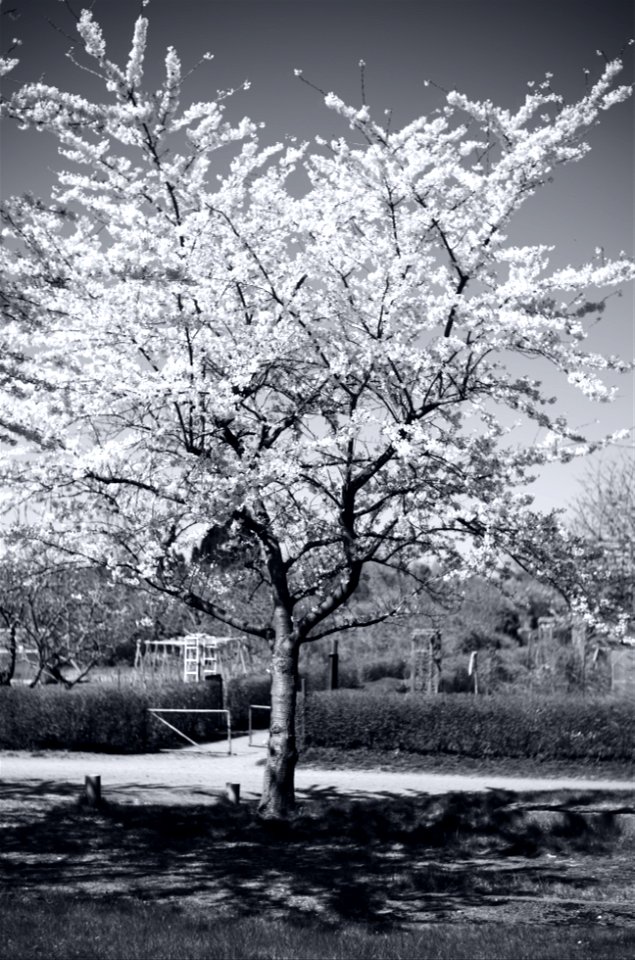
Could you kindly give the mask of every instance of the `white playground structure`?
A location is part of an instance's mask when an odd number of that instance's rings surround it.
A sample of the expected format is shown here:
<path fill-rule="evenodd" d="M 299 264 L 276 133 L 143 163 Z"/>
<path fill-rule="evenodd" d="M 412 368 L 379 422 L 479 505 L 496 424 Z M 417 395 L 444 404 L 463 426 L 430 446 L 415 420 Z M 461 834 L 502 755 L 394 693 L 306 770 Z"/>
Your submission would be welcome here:
<path fill-rule="evenodd" d="M 182 659 L 182 677 L 185 682 L 197 682 L 209 676 L 219 674 L 226 680 L 239 674 L 247 672 L 242 638 L 215 636 L 203 633 L 193 633 L 182 637 L 176 637 L 164 640 L 137 640 L 134 666 L 142 672 L 149 670 L 160 672 Z"/>

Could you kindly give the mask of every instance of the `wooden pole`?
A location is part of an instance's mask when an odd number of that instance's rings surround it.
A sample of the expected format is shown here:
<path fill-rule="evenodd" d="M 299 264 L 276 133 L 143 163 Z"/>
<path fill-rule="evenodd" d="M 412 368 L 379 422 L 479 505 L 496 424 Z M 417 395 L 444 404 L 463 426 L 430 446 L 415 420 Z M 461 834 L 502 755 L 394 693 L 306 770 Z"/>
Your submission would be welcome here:
<path fill-rule="evenodd" d="M 413 694 L 416 692 L 417 678 L 417 644 L 413 636 L 411 640 L 411 665 L 410 688 L 410 693 Z"/>
<path fill-rule="evenodd" d="M 226 782 L 226 796 L 230 803 L 237 805 L 240 803 L 240 784 L 236 783 Z"/>
<path fill-rule="evenodd" d="M 338 688 L 339 676 L 339 671 L 338 669 L 339 665 L 338 642 L 336 638 L 333 642 L 332 652 L 329 655 L 330 666 L 329 673 L 329 689 L 334 690 Z"/>
<path fill-rule="evenodd" d="M 472 651 L 469 662 L 468 671 L 468 675 L 473 676 L 473 691 L 476 696 L 479 692 L 478 675 L 478 651 Z"/>
<path fill-rule="evenodd" d="M 297 722 L 296 738 L 299 749 L 303 749 L 305 740 L 306 726 L 307 696 L 307 684 L 305 676 L 300 678 L 300 708 L 297 717 L 299 722 Z"/>
<path fill-rule="evenodd" d="M 96 807 L 101 804 L 101 776 L 85 776 L 85 797 L 86 801 L 89 806 Z"/>

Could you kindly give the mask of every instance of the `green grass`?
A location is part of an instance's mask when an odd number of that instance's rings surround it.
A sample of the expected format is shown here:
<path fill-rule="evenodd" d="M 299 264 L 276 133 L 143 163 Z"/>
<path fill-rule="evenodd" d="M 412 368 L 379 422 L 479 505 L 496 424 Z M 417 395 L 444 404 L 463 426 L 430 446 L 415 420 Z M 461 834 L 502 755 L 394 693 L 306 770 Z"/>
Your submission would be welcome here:
<path fill-rule="evenodd" d="M 5 823 L 0 832 L 0 871 L 7 893 L 0 897 L 0 954 L 4 960 L 199 960 L 270 960 L 328 958 L 524 960 L 625 960 L 635 955 L 635 902 L 632 871 L 633 835 L 622 832 L 614 813 L 634 810 L 632 793 L 601 796 L 567 791 L 523 796 L 490 790 L 487 794 L 347 799 L 318 790 L 289 823 L 260 822 L 252 804 L 146 805 L 107 803 L 97 810 L 77 804 L 73 791 L 39 804 L 29 783 L 14 787 L 12 801 L 5 800 Z M 539 812 L 550 814 L 544 822 L 534 822 Z"/>
<path fill-rule="evenodd" d="M 450 774 L 545 778 L 606 779 L 632 781 L 635 775 L 635 765 L 630 761 L 566 760 L 541 760 L 537 758 L 480 758 L 448 754 L 418 754 L 405 751 L 395 751 L 361 748 L 347 750 L 335 747 L 317 747 L 312 746 L 302 751 L 300 765 L 305 768 L 380 770 L 399 772 L 421 772 Z"/>
<path fill-rule="evenodd" d="M 177 906 L 136 903 L 109 904 L 99 901 L 75 903 L 60 899 L 34 900 L 7 898 L 3 901 L 0 934 L 4 960 L 167 960 L 284 960 L 320 960 L 352 958 L 359 960 L 428 960 L 479 960 L 526 960 L 625 960 L 635 955 L 635 930 L 615 927 L 502 924 L 431 923 L 413 930 L 384 933 L 350 923 L 337 930 L 315 924 L 298 926 L 282 920 L 215 920 L 212 905 L 186 913 Z"/>

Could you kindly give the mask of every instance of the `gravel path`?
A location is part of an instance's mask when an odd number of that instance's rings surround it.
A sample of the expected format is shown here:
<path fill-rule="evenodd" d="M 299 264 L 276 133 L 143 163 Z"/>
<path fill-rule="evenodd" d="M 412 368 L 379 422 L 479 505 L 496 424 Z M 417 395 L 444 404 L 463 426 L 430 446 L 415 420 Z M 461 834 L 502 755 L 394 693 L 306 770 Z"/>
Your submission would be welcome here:
<path fill-rule="evenodd" d="M 85 776 L 101 775 L 103 797 L 118 801 L 168 803 L 213 803 L 228 782 L 240 784 L 242 798 L 252 799 L 260 795 L 263 775 L 264 749 L 248 746 L 248 737 L 238 737 L 232 743 L 232 755 L 228 756 L 224 744 L 205 745 L 142 755 L 120 755 L 50 751 L 42 752 L 0 752 L 0 775 L 6 789 L 31 787 L 36 793 L 58 792 L 61 787 L 82 789 Z M 401 794 L 416 792 L 439 794 L 455 791 L 478 792 L 493 788 L 520 791 L 571 789 L 582 790 L 634 790 L 635 784 L 628 780 L 516 777 L 428 773 L 420 771 L 390 772 L 375 770 L 303 769 L 301 765 L 296 772 L 296 786 L 299 796 L 337 792 L 344 795 Z"/>

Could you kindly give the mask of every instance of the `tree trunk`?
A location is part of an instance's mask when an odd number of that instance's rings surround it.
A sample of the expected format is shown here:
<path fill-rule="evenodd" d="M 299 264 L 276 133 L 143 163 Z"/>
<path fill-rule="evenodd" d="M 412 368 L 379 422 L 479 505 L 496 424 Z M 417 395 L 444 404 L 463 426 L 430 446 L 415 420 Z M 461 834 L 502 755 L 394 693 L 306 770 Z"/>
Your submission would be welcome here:
<path fill-rule="evenodd" d="M 295 735 L 295 722 L 298 656 L 299 646 L 289 614 L 283 607 L 279 606 L 274 613 L 275 640 L 272 661 L 271 714 L 270 731 L 262 797 L 259 806 L 259 814 L 268 819 L 284 819 L 295 809 L 294 772 L 298 756 Z"/>

